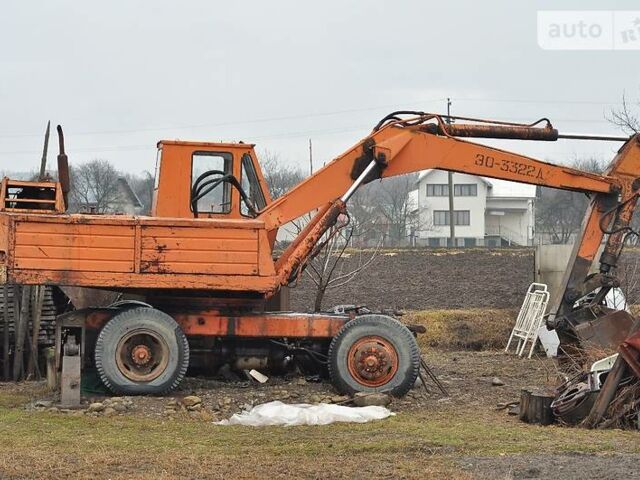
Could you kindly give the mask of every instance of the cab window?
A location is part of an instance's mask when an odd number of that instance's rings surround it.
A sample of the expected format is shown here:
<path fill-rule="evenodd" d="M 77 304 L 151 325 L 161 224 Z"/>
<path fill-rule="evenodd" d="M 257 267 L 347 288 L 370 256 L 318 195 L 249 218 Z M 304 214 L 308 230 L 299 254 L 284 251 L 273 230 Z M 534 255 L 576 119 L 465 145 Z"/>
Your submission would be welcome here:
<path fill-rule="evenodd" d="M 241 165 L 241 186 L 249 198 L 254 208 L 258 211 L 262 210 L 266 205 L 266 201 L 260 185 L 256 171 L 252 160 L 250 154 L 243 154 Z M 241 202 L 241 214 L 247 216 L 250 214 L 248 207 L 244 202 Z"/>
<path fill-rule="evenodd" d="M 232 172 L 232 154 L 224 152 L 197 152 L 192 154 L 191 197 L 192 202 L 191 209 L 201 213 L 229 213 L 231 206 L 231 193 L 229 183 L 222 178 Z"/>

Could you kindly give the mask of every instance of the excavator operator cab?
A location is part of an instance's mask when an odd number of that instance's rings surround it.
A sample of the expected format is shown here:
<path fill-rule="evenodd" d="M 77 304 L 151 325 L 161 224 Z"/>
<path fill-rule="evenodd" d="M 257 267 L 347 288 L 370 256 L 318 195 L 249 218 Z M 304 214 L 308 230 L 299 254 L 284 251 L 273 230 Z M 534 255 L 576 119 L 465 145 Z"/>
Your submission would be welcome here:
<path fill-rule="evenodd" d="M 210 143 L 163 140 L 159 142 L 156 163 L 152 216 L 163 217 L 194 218 L 215 218 L 240 219 L 253 218 L 272 201 L 254 150 L 254 145 L 241 143 Z"/>

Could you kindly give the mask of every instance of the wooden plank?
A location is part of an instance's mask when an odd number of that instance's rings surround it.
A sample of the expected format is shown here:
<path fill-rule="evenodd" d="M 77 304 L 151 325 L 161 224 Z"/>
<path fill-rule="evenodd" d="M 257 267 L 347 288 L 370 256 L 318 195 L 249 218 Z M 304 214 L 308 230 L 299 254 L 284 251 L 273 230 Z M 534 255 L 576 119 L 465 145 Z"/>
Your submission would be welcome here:
<path fill-rule="evenodd" d="M 158 217 L 137 217 L 141 226 L 145 227 L 181 228 L 185 227 L 189 228 L 218 230 L 222 229 L 245 230 L 257 230 L 265 228 L 265 222 L 254 219 L 247 219 L 211 218 L 202 218 L 196 219 L 192 218 Z"/>
<path fill-rule="evenodd" d="M 3 326 L 3 378 L 5 381 L 9 380 L 10 371 L 9 364 L 9 332 L 10 322 L 8 306 L 8 294 L 9 288 L 7 284 L 4 284 L 3 291 L 3 307 L 4 319 Z"/>
<path fill-rule="evenodd" d="M 190 250 L 225 251 L 257 251 L 257 241 L 253 239 L 221 238 L 195 238 L 183 237 L 147 236 L 142 239 L 142 249 L 154 249 L 160 246 L 169 250 L 173 249 Z"/>
<path fill-rule="evenodd" d="M 38 355 L 38 348 L 39 334 L 41 329 L 42 311 L 44 300 L 45 286 L 37 285 L 32 287 L 31 306 L 32 331 L 29 360 L 27 370 L 27 378 L 33 378 L 34 374 L 36 379 L 40 381 L 41 377 L 39 368 Z"/>
<path fill-rule="evenodd" d="M 140 274 L 97 271 L 67 271 L 47 270 L 41 269 L 14 269 L 9 272 L 9 278 L 11 282 L 29 284 L 68 285 L 94 287 L 112 287 L 116 285 L 132 288 L 172 288 L 245 291 L 267 292 L 276 288 L 276 278 L 272 276 L 253 276 L 249 287 L 246 275 L 240 275 L 235 273 L 228 275 L 214 275 L 188 274 L 177 276 L 172 273 L 144 273 Z"/>
<path fill-rule="evenodd" d="M 89 234 L 83 234 L 73 235 L 65 233 L 32 233 L 18 232 L 16 236 L 16 245 L 46 246 L 75 247 L 89 248 L 93 247 L 98 248 L 134 248 L 134 237 L 129 235 L 104 235 L 96 236 Z"/>
<path fill-rule="evenodd" d="M 133 261 L 134 253 L 134 249 L 118 248 L 90 247 L 88 248 L 39 246 L 23 246 L 17 245 L 15 249 L 15 256 L 16 260 L 41 258 L 45 261 L 53 260 L 57 259 L 62 260 L 80 260 L 119 261 Z"/>
<path fill-rule="evenodd" d="M 251 239 L 256 240 L 258 235 L 258 230 L 254 229 L 238 228 L 222 228 L 218 227 L 212 222 L 209 229 L 193 227 L 186 227 L 169 226 L 155 227 L 142 225 L 142 234 L 143 238 L 151 237 L 180 238 L 189 238 L 202 239 L 206 238 L 215 239 Z"/>
<path fill-rule="evenodd" d="M 15 226 L 16 234 L 25 233 L 64 234 L 70 235 L 115 236 L 129 236 L 133 239 L 134 231 L 134 225 L 108 225 L 92 223 L 70 223 L 66 222 L 52 223 L 47 223 L 39 221 L 32 221 L 28 222 L 22 221 L 16 221 Z M 67 217 L 60 217 L 64 219 Z"/>
<path fill-rule="evenodd" d="M 259 230 L 265 228 L 265 222 L 253 219 L 231 219 L 223 218 L 205 219 L 150 217 L 144 217 L 124 215 L 82 214 L 61 215 L 53 214 L 34 213 L 29 211 L 24 213 L 12 215 L 16 222 L 22 222 L 43 224 L 60 226 L 61 225 L 90 226 L 110 226 L 120 228 L 132 228 L 136 225 L 147 227 L 178 228 L 184 227 L 207 230 L 231 229 L 236 230 Z"/>
<path fill-rule="evenodd" d="M 55 200 L 47 199 L 40 199 L 18 198 L 14 198 L 12 199 L 7 199 L 6 202 L 9 203 L 23 203 L 44 204 L 55 204 Z"/>
<path fill-rule="evenodd" d="M 177 273 L 184 274 L 207 275 L 257 275 L 257 266 L 254 262 L 250 264 L 228 263 L 181 262 L 145 262 L 144 259 L 141 263 L 141 271 L 151 273 L 175 274 Z"/>
<path fill-rule="evenodd" d="M 108 261 L 94 260 L 58 259 L 29 258 L 25 257 L 15 259 L 14 264 L 14 269 L 35 270 L 54 270 L 63 271 L 64 278 L 70 278 L 69 274 L 73 271 L 95 272 L 133 272 L 133 255 L 129 260 L 112 260 Z M 50 282 L 55 283 L 66 284 L 62 278 L 60 282 Z M 119 285 L 118 279 L 114 279 L 114 285 Z M 34 282 L 37 283 L 50 283 L 48 282 Z"/>
<path fill-rule="evenodd" d="M 15 307 L 15 310 L 20 312 L 15 322 L 15 340 L 14 353 L 13 376 L 13 380 L 16 381 L 20 380 L 24 371 L 23 363 L 24 357 L 24 349 L 28 323 L 29 304 L 31 287 L 26 285 L 20 288 L 21 292 L 20 305 Z M 19 297 L 15 294 L 14 299 L 15 300 Z"/>
<path fill-rule="evenodd" d="M 40 325 L 37 331 L 37 342 L 39 346 L 49 346 L 54 343 L 56 311 L 56 307 L 53 302 L 51 287 L 42 287 L 44 294 L 40 317 Z M 7 336 L 8 348 L 4 347 L 4 331 L 3 334 L 3 343 L 2 350 L 4 359 L 4 352 L 10 352 L 15 340 L 15 327 L 14 320 L 16 315 L 14 311 L 14 286 L 17 291 L 19 286 L 7 284 L 0 291 L 0 309 L 4 310 L 6 305 L 9 322 L 7 330 Z M 34 305 L 30 302 L 28 310 L 30 316 L 34 316 L 38 312 L 34 312 Z M 4 363 L 9 369 L 9 362 Z"/>
<path fill-rule="evenodd" d="M 210 251 L 202 250 L 198 251 L 166 250 L 161 251 L 144 249 L 141 256 L 141 262 L 158 262 L 162 264 L 175 262 L 184 263 L 207 263 L 214 264 L 218 263 L 231 264 L 245 264 L 256 265 L 257 261 L 257 252 L 236 252 Z"/>
<path fill-rule="evenodd" d="M 7 184 L 9 188 L 14 188 L 26 186 L 31 186 L 35 187 L 48 188 L 54 189 L 56 186 L 56 182 L 46 182 L 24 181 L 18 180 L 8 179 Z"/>

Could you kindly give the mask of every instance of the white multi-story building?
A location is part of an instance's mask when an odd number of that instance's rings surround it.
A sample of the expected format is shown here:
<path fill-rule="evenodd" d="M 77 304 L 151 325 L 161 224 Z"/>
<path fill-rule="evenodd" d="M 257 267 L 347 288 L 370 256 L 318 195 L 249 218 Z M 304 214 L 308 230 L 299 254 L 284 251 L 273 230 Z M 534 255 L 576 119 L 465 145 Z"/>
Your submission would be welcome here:
<path fill-rule="evenodd" d="M 534 230 L 534 211 L 536 191 L 535 186 L 459 173 L 453 173 L 454 191 L 454 212 L 453 216 L 455 228 L 456 246 L 532 245 Z M 448 175 L 446 171 L 432 170 L 421 171 L 417 181 L 417 193 L 413 193 L 412 199 L 417 198 L 417 217 L 412 234 L 415 244 L 433 246 L 446 246 L 450 235 Z"/>

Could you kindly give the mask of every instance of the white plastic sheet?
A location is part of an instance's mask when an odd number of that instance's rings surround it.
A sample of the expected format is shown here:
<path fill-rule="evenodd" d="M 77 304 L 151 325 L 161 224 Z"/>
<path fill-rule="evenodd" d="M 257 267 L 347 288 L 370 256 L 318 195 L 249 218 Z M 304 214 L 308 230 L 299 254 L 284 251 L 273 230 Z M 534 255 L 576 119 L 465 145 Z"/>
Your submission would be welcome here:
<path fill-rule="evenodd" d="M 395 414 L 388 409 L 380 406 L 353 407 L 331 404 L 288 404 L 278 401 L 273 401 L 254 407 L 250 410 L 235 414 L 230 419 L 217 422 L 218 425 L 272 426 L 319 425 L 324 425 L 336 422 L 349 422 L 362 423 L 386 418 Z"/>

